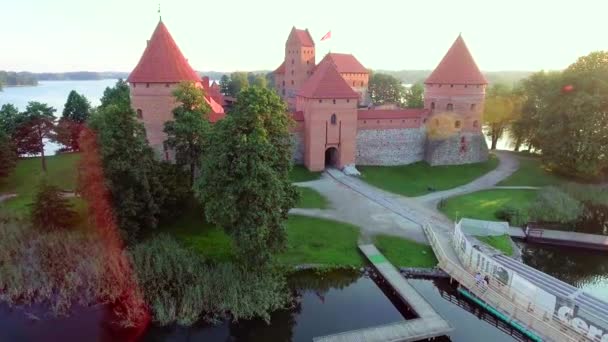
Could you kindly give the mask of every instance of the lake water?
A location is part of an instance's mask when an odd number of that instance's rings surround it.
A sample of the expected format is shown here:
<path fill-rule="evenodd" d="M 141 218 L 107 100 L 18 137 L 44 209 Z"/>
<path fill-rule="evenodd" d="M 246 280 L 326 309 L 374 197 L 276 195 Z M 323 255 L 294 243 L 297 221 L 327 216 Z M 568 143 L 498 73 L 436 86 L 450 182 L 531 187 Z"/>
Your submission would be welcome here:
<path fill-rule="evenodd" d="M 107 79 L 103 80 L 77 81 L 40 81 L 38 86 L 20 87 L 7 87 L 0 91 L 0 106 L 9 103 L 17 106 L 19 110 L 24 110 L 28 102 L 32 101 L 36 101 L 48 104 L 57 110 L 55 114 L 57 118 L 61 117 L 64 105 L 70 92 L 74 90 L 83 95 L 89 100 L 92 106 L 99 106 L 101 98 L 106 87 L 113 86 L 117 80 L 113 79 Z M 45 154 L 53 154 L 59 147 L 58 145 L 48 141 L 45 145 Z"/>
<path fill-rule="evenodd" d="M 218 325 L 196 324 L 191 327 L 170 326 L 164 327 L 150 326 L 136 339 L 133 331 L 119 329 L 111 324 L 112 316 L 107 307 L 81 308 L 73 316 L 35 320 L 18 310 L 11 310 L 0 304 L 0 341 L 132 341 L 136 340 L 149 341 L 261 342 L 278 341 L 311 342 L 313 337 L 401 321 L 414 317 L 405 304 L 399 300 L 379 282 L 360 272 L 349 271 L 336 271 L 322 276 L 312 272 L 299 273 L 290 278 L 290 283 L 299 300 L 295 307 L 273 313 L 269 325 L 261 320 L 242 320 L 238 322 L 224 322 Z M 491 341 L 495 342 L 523 340 L 516 332 L 513 337 L 511 329 L 460 296 L 446 278 L 432 280 L 417 278 L 409 281 L 455 329 L 449 336 L 437 339 L 437 341 Z"/>

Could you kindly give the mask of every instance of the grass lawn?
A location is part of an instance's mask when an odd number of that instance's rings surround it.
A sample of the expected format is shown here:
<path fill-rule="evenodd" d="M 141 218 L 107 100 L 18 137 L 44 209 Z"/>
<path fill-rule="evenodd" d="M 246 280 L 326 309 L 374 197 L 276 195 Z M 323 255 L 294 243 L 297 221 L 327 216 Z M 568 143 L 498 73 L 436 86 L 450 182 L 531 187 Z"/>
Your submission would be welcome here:
<path fill-rule="evenodd" d="M 306 187 L 298 187 L 300 194 L 300 200 L 297 205 L 298 208 L 313 208 L 326 209 L 329 207 L 327 199 L 317 191 L 313 189 Z"/>
<path fill-rule="evenodd" d="M 524 209 L 530 206 L 532 202 L 536 199 L 537 194 L 537 190 L 521 190 L 497 189 L 495 190 L 486 190 L 447 199 L 439 209 L 452 220 L 463 217 L 475 219 L 495 221 L 499 220 L 495 215 L 496 211 L 507 206 Z"/>
<path fill-rule="evenodd" d="M 499 250 L 510 257 L 513 253 L 513 251 L 510 236 L 505 234 L 500 236 L 476 236 L 477 239 Z"/>
<path fill-rule="evenodd" d="M 0 193 L 17 193 L 22 197 L 30 196 L 35 193 L 38 184 L 43 175 L 41 163 L 41 158 L 36 157 L 32 158 L 20 158 L 15 169 L 11 175 L 5 179 L 0 181 Z M 80 153 L 70 153 L 46 157 L 47 167 L 47 177 L 50 183 L 55 185 L 64 190 L 73 190 L 76 188 L 77 176 L 77 162 L 80 157 Z"/>
<path fill-rule="evenodd" d="M 539 158 L 529 157 L 518 157 L 520 165 L 519 169 L 505 180 L 501 181 L 498 185 L 505 186 L 542 186 L 557 185 L 566 182 L 567 180 L 556 175 L 547 170 L 543 167 Z"/>
<path fill-rule="evenodd" d="M 312 172 L 307 169 L 302 165 L 294 165 L 290 173 L 290 180 L 293 182 L 302 182 L 316 180 L 320 178 L 321 176 L 321 172 Z"/>
<path fill-rule="evenodd" d="M 405 267 L 424 267 L 428 268 L 436 266 L 438 262 L 431 247 L 409 240 L 392 236 L 384 235 L 377 235 L 375 238 L 375 244 L 377 247 L 393 265 Z"/>
<path fill-rule="evenodd" d="M 439 190 L 445 190 L 466 184 L 496 168 L 499 162 L 495 155 L 491 155 L 487 162 L 482 163 L 462 165 L 438 166 L 431 166 L 425 162 L 420 162 L 412 164 L 399 166 L 358 166 L 363 180 L 379 188 L 395 193 L 407 196 L 420 196 L 429 193 L 429 187 Z"/>

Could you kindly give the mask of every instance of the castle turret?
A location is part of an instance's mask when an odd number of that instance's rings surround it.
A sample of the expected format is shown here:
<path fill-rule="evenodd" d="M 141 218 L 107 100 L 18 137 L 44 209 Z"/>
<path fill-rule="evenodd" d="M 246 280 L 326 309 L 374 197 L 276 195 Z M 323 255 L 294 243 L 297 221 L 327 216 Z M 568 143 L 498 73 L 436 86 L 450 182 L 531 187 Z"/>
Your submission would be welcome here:
<path fill-rule="evenodd" d="M 487 146 L 481 130 L 485 91 L 488 82 L 478 68 L 461 35 L 460 34 L 437 67 L 425 81 L 425 108 L 430 110 L 432 115 L 427 124 L 427 128 L 429 136 L 426 159 L 431 165 L 471 163 L 487 160 Z"/>
<path fill-rule="evenodd" d="M 315 64 L 315 44 L 308 30 L 301 30 L 293 27 L 285 45 L 285 57 L 283 63 L 275 71 L 275 85 L 281 96 L 293 107 L 298 89 L 303 85 L 312 74 Z"/>
<path fill-rule="evenodd" d="M 203 88 L 202 79 L 191 67 L 173 39 L 163 22 L 159 21 L 137 65 L 128 77 L 128 81 L 130 85 L 131 104 L 138 117 L 144 124 L 149 144 L 159 153 L 166 157 L 169 155 L 163 145 L 167 135 L 163 132 L 164 123 L 173 119 L 172 111 L 176 106 L 175 99 L 172 94 L 177 84 L 183 81 L 193 82 L 199 87 Z M 215 121 L 224 116 L 224 110 L 219 104 L 207 95 L 206 100 L 212 109 L 210 120 Z"/>
<path fill-rule="evenodd" d="M 349 164 L 354 164 L 355 158 L 357 123 L 357 103 L 359 96 L 342 77 L 333 63 L 325 62 L 319 64 L 314 73 L 302 86 L 297 94 L 296 104 L 296 110 L 303 113 L 304 119 L 304 162 L 307 168 L 312 171 L 321 171 L 327 166 L 332 166 L 340 169 Z"/>

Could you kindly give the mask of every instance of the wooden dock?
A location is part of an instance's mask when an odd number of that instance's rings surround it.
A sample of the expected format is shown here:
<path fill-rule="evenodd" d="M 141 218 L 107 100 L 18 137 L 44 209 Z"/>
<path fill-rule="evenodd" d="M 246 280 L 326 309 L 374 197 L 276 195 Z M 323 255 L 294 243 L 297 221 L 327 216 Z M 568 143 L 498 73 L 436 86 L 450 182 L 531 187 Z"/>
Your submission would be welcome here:
<path fill-rule="evenodd" d="M 334 342 L 359 341 L 372 342 L 395 341 L 416 341 L 446 335 L 452 328 L 408 282 L 399 272 L 377 249 L 373 244 L 361 245 L 358 247 L 378 272 L 389 284 L 403 301 L 408 304 L 417 315 L 416 319 L 368 328 L 350 331 L 314 338 L 314 342 Z"/>
<path fill-rule="evenodd" d="M 520 229 L 522 228 L 511 227 L 508 232 L 512 237 L 522 239 L 526 241 L 543 244 L 573 247 L 608 251 L 608 236 L 565 231 L 552 230 L 546 229 L 536 228 Z"/>

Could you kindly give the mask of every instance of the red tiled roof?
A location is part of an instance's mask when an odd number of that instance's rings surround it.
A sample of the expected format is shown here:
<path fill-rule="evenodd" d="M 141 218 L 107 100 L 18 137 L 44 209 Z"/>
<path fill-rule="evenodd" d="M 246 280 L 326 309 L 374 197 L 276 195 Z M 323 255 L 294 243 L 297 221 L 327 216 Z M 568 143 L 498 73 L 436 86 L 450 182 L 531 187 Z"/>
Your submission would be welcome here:
<path fill-rule="evenodd" d="M 292 113 L 292 117 L 294 121 L 304 121 L 304 115 L 303 111 L 297 111 Z"/>
<path fill-rule="evenodd" d="M 336 67 L 339 73 L 370 73 L 352 54 L 332 53 L 328 53 L 319 63 L 319 65 L 325 62 L 329 61 L 333 63 Z"/>
<path fill-rule="evenodd" d="M 299 96 L 310 98 L 322 99 L 326 98 L 349 99 L 351 98 L 358 99 L 360 95 L 352 89 L 341 76 L 333 63 L 321 63 L 310 78 L 302 85 L 297 94 Z"/>
<path fill-rule="evenodd" d="M 223 107 L 219 104 L 212 98 L 208 96 L 205 97 L 206 102 L 211 106 L 212 111 L 209 115 L 209 121 L 213 123 L 224 117 L 225 115 Z"/>
<path fill-rule="evenodd" d="M 426 80 L 425 84 L 437 83 L 450 84 L 488 84 L 487 80 L 480 71 L 468 49 L 462 37 L 459 35 L 439 64 Z"/>
<path fill-rule="evenodd" d="M 281 65 L 274 71 L 274 73 L 283 74 L 285 73 L 285 62 L 283 61 Z"/>
<path fill-rule="evenodd" d="M 315 45 L 313 40 L 308 30 L 309 29 L 302 30 L 300 29 L 296 29 L 295 27 L 291 30 L 295 32 L 295 36 L 303 47 L 314 47 Z"/>
<path fill-rule="evenodd" d="M 427 109 L 422 108 L 420 109 L 407 109 L 385 110 L 378 110 L 370 109 L 358 110 L 358 119 L 394 119 L 413 118 L 417 118 L 427 116 L 431 112 Z"/>
<path fill-rule="evenodd" d="M 201 82 L 201 78 L 191 67 L 188 62 L 179 49 L 163 22 L 160 20 L 152 36 L 137 65 L 128 78 L 129 83 L 141 82 L 150 83 L 175 83 L 183 81 L 188 81 Z"/>

